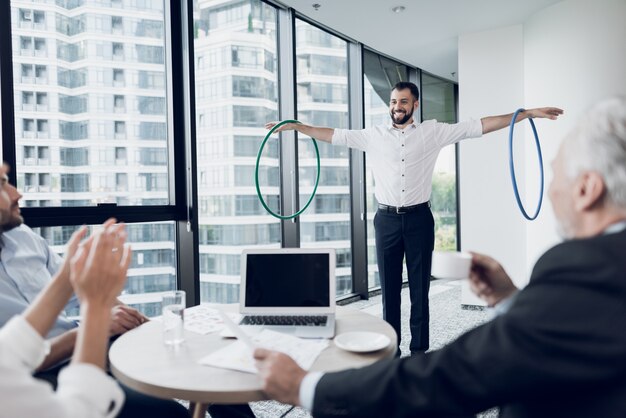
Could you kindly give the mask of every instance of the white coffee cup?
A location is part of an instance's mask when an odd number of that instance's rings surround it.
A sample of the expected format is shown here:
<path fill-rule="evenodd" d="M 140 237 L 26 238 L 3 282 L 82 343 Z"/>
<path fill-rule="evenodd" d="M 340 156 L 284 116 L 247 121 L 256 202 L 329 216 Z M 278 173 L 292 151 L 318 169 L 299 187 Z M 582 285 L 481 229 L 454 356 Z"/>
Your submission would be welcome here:
<path fill-rule="evenodd" d="M 436 278 L 447 279 L 467 279 L 469 276 L 472 258 L 470 254 L 465 252 L 437 251 L 432 252 L 432 258 L 431 275 Z"/>

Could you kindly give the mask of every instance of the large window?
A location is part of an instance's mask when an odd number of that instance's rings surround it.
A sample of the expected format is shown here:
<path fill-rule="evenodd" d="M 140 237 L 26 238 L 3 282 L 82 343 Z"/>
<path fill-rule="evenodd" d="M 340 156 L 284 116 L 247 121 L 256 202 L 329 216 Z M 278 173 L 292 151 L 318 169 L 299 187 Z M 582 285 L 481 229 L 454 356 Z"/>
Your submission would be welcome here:
<path fill-rule="evenodd" d="M 379 286 L 373 223 L 377 205 L 371 171 L 362 179 L 362 156 L 357 152 L 318 141 L 321 163 L 319 188 L 308 210 L 295 221 L 281 221 L 269 215 L 258 199 L 255 181 L 255 164 L 267 121 L 296 118 L 308 124 L 338 128 L 361 127 L 360 105 L 364 107 L 364 127 L 389 122 L 388 100 L 392 86 L 398 81 L 419 80 L 419 71 L 345 40 L 306 21 L 292 9 L 258 0 L 196 0 L 182 3 L 165 0 L 11 0 L 0 5 L 12 35 L 0 40 L 0 88 L 13 87 L 14 93 L 0 96 L 3 108 L 2 153 L 12 169 L 10 176 L 24 196 L 21 203 L 26 219 L 59 251 L 77 224 L 98 224 L 111 215 L 128 223 L 135 254 L 123 300 L 150 315 L 158 314 L 160 293 L 178 286 L 187 291 L 189 302 L 238 302 L 242 249 L 287 247 L 332 248 L 336 251 L 337 294 L 365 293 L 365 267 L 369 288 Z M 259 160 L 258 181 L 264 201 L 276 213 L 294 212 L 309 200 L 318 174 L 314 149 L 308 137 L 293 143 L 293 132 L 270 137 Z M 457 215 L 454 146 L 443 150 L 434 172 L 432 202 L 436 219 L 436 248 L 455 249 Z M 421 78 L 420 116 L 446 122 L 455 122 L 455 85 L 425 74 Z M 193 57 L 193 80 L 185 75 Z M 191 36 L 192 54 L 185 46 L 186 36 Z M 350 241 L 366 235 L 367 243 Z M 358 88 L 363 66 L 363 92 Z"/>
<path fill-rule="evenodd" d="M 296 20 L 296 70 L 298 119 L 307 124 L 337 128 L 348 128 L 348 95 L 347 42 L 320 29 L 304 21 Z M 352 292 L 351 267 L 349 170 L 348 149 L 317 141 L 321 159 L 320 178 L 316 196 L 310 207 L 301 217 L 301 247 L 320 247 L 335 248 L 337 255 L 337 296 Z M 299 199 L 301 207 L 308 201 L 315 185 L 316 173 L 316 161 L 313 143 L 307 138 L 303 138 L 298 142 L 299 160 Z"/>
<path fill-rule="evenodd" d="M 43 201 L 48 206 L 93 206 L 102 202 L 123 205 L 144 205 L 168 203 L 168 181 L 150 184 L 145 181 L 146 177 L 168 176 L 168 164 L 165 41 L 163 0 L 106 3 L 100 0 L 54 1 L 11 0 L 11 9 L 15 105 L 17 187 L 23 194 L 24 206 L 41 206 Z M 50 177 L 45 185 L 27 183 L 28 179 L 42 173 Z M 29 150 L 44 147 L 48 150 L 44 155 L 32 154 Z M 117 180 L 121 175 L 127 179 L 123 187 L 117 187 Z M 117 149 L 125 149 L 125 159 L 116 158 Z"/>
<path fill-rule="evenodd" d="M 95 223 L 109 214 L 104 211 L 97 213 L 98 205 L 113 209 L 115 215 L 123 220 L 128 211 L 139 209 L 148 213 L 151 209 L 138 206 L 170 205 L 170 161 L 167 71 L 165 36 L 166 16 L 165 0 L 123 1 L 82 0 L 78 1 L 44 0 L 12 0 L 7 5 L 3 2 L 3 12 L 10 8 L 14 100 L 15 154 L 6 156 L 16 177 L 16 184 L 23 196 L 21 203 L 29 225 L 50 225 L 59 216 L 58 225 L 36 228 L 59 254 L 77 225 L 63 225 L 76 216 L 76 223 Z M 127 284 L 121 299 L 150 316 L 160 315 L 160 293 L 177 287 L 177 274 L 175 221 L 128 224 L 129 239 L 134 251 Z M 162 215 L 161 219 L 172 219 L 172 215 Z M 3 72 L 3 84 L 8 81 Z"/>
<path fill-rule="evenodd" d="M 435 221 L 435 249 L 440 250 L 457 250 L 457 202 L 456 165 L 455 146 L 449 146 L 442 149 L 436 163 L 433 175 L 433 184 L 431 198 L 432 210 Z M 455 87 L 453 83 L 422 73 L 421 83 L 422 87 L 421 96 L 422 116 L 424 120 L 435 119 L 440 122 L 455 123 L 457 119 L 456 112 Z"/>
<path fill-rule="evenodd" d="M 239 257 L 243 249 L 249 247 L 280 247 L 280 221 L 267 214 L 258 201 L 254 181 L 254 174 L 257 151 L 266 132 L 264 123 L 278 118 L 276 9 L 258 0 L 200 0 L 194 3 L 194 46 L 195 64 L 198 189 L 200 231 L 199 232 L 200 287 L 201 301 L 226 303 L 239 301 Z M 279 211 L 279 179 L 278 136 L 270 140 L 264 151 L 259 172 L 259 181 L 265 200 L 274 211 Z"/>
<path fill-rule="evenodd" d="M 364 92 L 365 126 L 367 128 L 380 124 L 391 124 L 389 113 L 389 101 L 392 88 L 398 81 L 409 81 L 409 67 L 388 59 L 368 50 L 364 50 L 363 66 L 364 70 Z M 375 184 L 372 172 L 368 169 L 366 173 L 367 234 L 368 268 L 368 288 L 380 286 L 380 280 L 378 270 L 373 221 L 377 208 L 377 203 L 374 193 Z M 414 117 L 419 122 L 419 116 L 416 111 Z"/>

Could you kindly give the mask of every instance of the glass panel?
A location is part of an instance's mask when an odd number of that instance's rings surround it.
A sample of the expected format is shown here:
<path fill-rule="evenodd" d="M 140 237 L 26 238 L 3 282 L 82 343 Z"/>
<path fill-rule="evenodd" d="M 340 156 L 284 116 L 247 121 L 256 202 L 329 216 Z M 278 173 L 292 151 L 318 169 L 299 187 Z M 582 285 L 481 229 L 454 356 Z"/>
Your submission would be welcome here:
<path fill-rule="evenodd" d="M 24 206 L 41 206 L 43 201 L 49 206 L 89 206 L 104 202 L 122 205 L 152 205 L 169 203 L 168 192 L 166 81 L 164 21 L 164 0 L 126 1 L 122 3 L 98 0 L 51 0 L 29 1 L 11 0 L 13 47 L 18 188 L 24 195 Z M 45 182 L 25 183 L 42 173 L 50 178 Z M 124 158 L 117 158 L 116 148 L 125 148 Z M 127 179 L 121 187 L 118 183 L 119 178 Z"/>
<path fill-rule="evenodd" d="M 347 43 L 336 37 L 303 21 L 296 20 L 297 100 L 298 120 L 307 124 L 337 128 L 348 128 L 348 92 Z M 350 235 L 349 150 L 345 147 L 337 147 L 317 140 L 321 161 L 320 178 L 316 196 L 307 210 L 301 217 L 301 244 L 303 248 L 311 247 L 334 248 L 336 253 L 337 296 L 352 292 L 351 268 L 352 264 Z M 311 140 L 301 134 L 298 145 L 299 155 L 299 193 L 300 207 L 306 204 L 313 190 L 317 172 L 315 152 Z"/>
<path fill-rule="evenodd" d="M 276 9 L 258 0 L 244 1 L 202 0 L 194 2 L 195 31 L 194 46 L 195 64 L 198 188 L 200 235 L 200 286 L 201 302 L 235 303 L 239 300 L 240 254 L 243 248 L 256 247 L 279 248 L 281 238 L 280 221 L 268 215 L 257 198 L 254 180 L 256 155 L 266 133 L 264 123 L 278 118 Z M 278 135 L 265 146 L 259 172 L 259 181 L 265 201 L 272 210 L 279 211 L 279 170 Z"/>
<path fill-rule="evenodd" d="M 131 263 L 125 288 L 119 298 L 123 302 L 137 309 L 149 317 L 161 316 L 161 297 L 163 292 L 177 289 L 176 270 L 175 223 L 171 222 L 147 223 L 134 223 L 125 225 L 128 235 L 127 241 L 133 250 Z M 55 226 L 49 227 L 32 228 L 36 233 L 42 236 L 56 253 L 63 256 L 70 235 L 81 226 Z M 73 312 L 67 312 L 71 315 L 79 315 L 78 309 Z M 94 230 L 94 226 L 90 226 L 90 233 Z"/>
<path fill-rule="evenodd" d="M 364 71 L 364 92 L 365 126 L 367 128 L 380 124 L 390 124 L 389 107 L 389 101 L 392 88 L 398 81 L 408 81 L 408 67 L 383 57 L 373 52 L 365 50 L 363 59 Z M 374 195 L 375 182 L 371 170 L 367 169 L 366 174 L 367 235 L 368 267 L 368 287 L 371 288 L 380 286 L 377 261 L 373 221 L 377 208 L 377 202 Z M 406 266 L 403 262 L 404 276 L 406 278 Z M 368 166 L 366 155 L 366 167 Z"/>
<path fill-rule="evenodd" d="M 433 184 L 431 198 L 432 210 L 435 221 L 435 249 L 440 250 L 457 250 L 457 222 L 456 165 L 455 146 L 449 146 L 441 149 L 433 174 Z M 421 107 L 424 120 L 435 119 L 441 122 L 456 123 L 456 107 L 453 83 L 422 73 Z"/>

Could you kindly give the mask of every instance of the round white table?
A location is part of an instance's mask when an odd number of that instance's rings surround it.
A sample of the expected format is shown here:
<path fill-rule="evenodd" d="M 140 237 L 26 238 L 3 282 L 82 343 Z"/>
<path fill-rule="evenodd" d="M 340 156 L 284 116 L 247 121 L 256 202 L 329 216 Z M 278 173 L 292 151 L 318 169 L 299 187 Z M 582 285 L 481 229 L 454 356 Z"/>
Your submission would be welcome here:
<path fill-rule="evenodd" d="M 150 321 L 139 327 L 120 336 L 112 345 L 109 351 L 109 356 L 111 371 L 118 380 L 131 388 L 148 395 L 164 398 L 176 398 L 190 401 L 194 417 L 205 417 L 207 404 L 238 404 L 267 399 L 261 389 L 261 381 L 257 375 L 248 373 L 200 365 L 199 360 L 214 351 L 233 343 L 233 339 L 222 338 L 219 332 L 202 335 L 185 330 L 185 341 L 177 346 L 164 346 L 162 339 L 162 323 L 158 321 Z M 351 308 L 337 306 L 336 316 L 336 335 L 351 331 L 369 331 L 381 333 L 389 337 L 391 343 L 385 348 L 376 352 L 359 354 L 345 351 L 339 348 L 331 341 L 329 347 L 323 351 L 312 366 L 310 371 L 333 371 L 364 366 L 384 358 L 393 357 L 396 351 L 397 341 L 393 328 L 382 319 Z M 225 311 L 237 312 L 238 304 L 216 305 Z"/>

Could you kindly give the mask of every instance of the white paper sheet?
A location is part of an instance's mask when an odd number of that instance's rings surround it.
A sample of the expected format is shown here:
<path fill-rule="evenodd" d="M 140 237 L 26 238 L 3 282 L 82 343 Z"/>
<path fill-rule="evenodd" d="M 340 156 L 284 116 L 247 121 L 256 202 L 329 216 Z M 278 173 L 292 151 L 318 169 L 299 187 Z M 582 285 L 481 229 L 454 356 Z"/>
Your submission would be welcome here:
<path fill-rule="evenodd" d="M 201 334 L 206 334 L 221 330 L 225 327 L 221 316 L 218 310 L 212 308 L 203 304 L 185 309 L 184 314 L 184 326 L 186 330 Z M 228 313 L 228 316 L 236 323 L 240 322 L 241 316 L 237 313 Z"/>
<path fill-rule="evenodd" d="M 328 340 L 324 339 L 304 339 L 266 329 L 250 337 L 256 346 L 282 352 L 292 357 L 303 369 L 308 370 L 313 364 L 319 355 L 329 344 Z M 237 341 L 208 355 L 200 360 L 200 364 L 252 373 L 257 372 L 251 350 L 243 342 Z"/>

